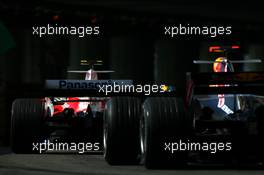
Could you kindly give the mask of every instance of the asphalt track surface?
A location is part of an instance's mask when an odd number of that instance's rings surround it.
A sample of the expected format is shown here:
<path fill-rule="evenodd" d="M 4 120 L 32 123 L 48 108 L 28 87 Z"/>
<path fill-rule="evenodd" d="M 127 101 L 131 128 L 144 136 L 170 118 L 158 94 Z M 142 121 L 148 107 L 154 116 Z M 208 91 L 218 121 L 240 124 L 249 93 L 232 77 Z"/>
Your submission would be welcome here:
<path fill-rule="evenodd" d="M 48 174 L 55 175 L 98 175 L 122 175 L 120 174 L 129 175 L 160 175 L 165 174 L 169 175 L 173 174 L 182 175 L 236 175 L 264 175 L 264 169 L 257 169 L 253 168 L 247 169 L 228 169 L 224 167 L 212 168 L 205 167 L 196 169 L 176 170 L 148 170 L 141 166 L 111 166 L 106 163 L 102 155 L 72 154 L 34 154 L 30 155 L 24 154 L 13 154 L 9 148 L 4 147 L 0 147 L 0 175 L 25 175 L 23 174 L 32 175 L 44 175 Z"/>

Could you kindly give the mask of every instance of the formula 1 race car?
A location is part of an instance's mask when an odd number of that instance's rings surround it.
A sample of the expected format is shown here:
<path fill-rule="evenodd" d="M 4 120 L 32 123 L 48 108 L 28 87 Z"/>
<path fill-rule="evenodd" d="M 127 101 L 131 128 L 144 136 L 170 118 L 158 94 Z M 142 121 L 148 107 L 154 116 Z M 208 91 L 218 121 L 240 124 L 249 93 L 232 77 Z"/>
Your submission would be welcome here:
<path fill-rule="evenodd" d="M 66 97 L 56 97 L 30 98 L 23 98 L 15 99 L 12 105 L 11 124 L 11 148 L 14 153 L 34 153 L 32 146 L 33 143 L 40 143 L 44 141 L 42 140 L 55 138 L 60 140 L 73 142 L 82 140 L 83 141 L 97 142 L 102 143 L 103 129 L 102 127 L 103 123 L 103 112 L 105 107 L 105 103 L 108 97 L 71 97 L 70 94 Z M 88 63 L 93 66 L 87 71 L 68 71 L 71 73 L 85 73 L 85 80 L 46 80 L 46 86 L 50 88 L 55 88 L 56 92 L 65 91 L 67 96 L 67 91 L 76 88 L 79 90 L 81 84 L 87 85 L 84 90 L 84 92 L 88 92 L 90 88 L 95 89 L 99 83 L 100 84 L 104 83 L 109 80 L 98 80 L 97 73 L 109 73 L 114 71 L 102 71 L 94 70 L 93 67 L 98 61 Z M 100 151 L 102 151 L 102 147 L 100 147 Z"/>
<path fill-rule="evenodd" d="M 137 163 L 141 162 L 148 168 L 175 167 L 183 167 L 194 161 L 200 160 L 204 162 L 214 160 L 218 160 L 222 163 L 242 163 L 250 161 L 263 165 L 264 161 L 263 141 L 264 133 L 264 96 L 263 92 L 264 80 L 264 72 L 234 72 L 233 64 L 240 63 L 258 63 L 262 60 L 229 60 L 226 56 L 222 56 L 212 61 L 194 61 L 194 63 L 205 64 L 212 64 L 214 72 L 194 73 L 187 73 L 187 93 L 185 100 L 177 97 L 148 97 L 144 101 L 133 97 L 117 97 L 113 98 L 107 102 L 104 123 L 104 133 L 105 159 L 110 164 Z M 230 47 L 211 47 L 210 51 L 220 53 L 239 48 L 237 45 Z"/>

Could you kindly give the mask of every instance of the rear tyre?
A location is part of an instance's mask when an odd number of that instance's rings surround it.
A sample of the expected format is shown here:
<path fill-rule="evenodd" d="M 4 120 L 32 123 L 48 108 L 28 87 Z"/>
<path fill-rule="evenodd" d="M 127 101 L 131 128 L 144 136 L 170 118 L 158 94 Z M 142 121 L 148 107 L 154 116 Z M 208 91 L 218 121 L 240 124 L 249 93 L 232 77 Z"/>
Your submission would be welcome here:
<path fill-rule="evenodd" d="M 104 115 L 104 155 L 105 159 L 108 163 L 112 165 L 129 164 L 138 164 L 139 162 L 140 145 L 139 142 L 139 118 L 141 111 L 141 103 L 140 99 L 132 97 L 113 97 L 108 101 L 106 105 L 106 109 Z"/>
<path fill-rule="evenodd" d="M 143 105 L 143 115 L 140 121 L 140 131 L 141 151 L 142 155 L 141 159 L 144 164 L 146 168 L 150 169 L 157 168 L 167 168 L 176 167 L 180 168 L 184 167 L 187 163 L 188 155 L 188 151 L 177 151 L 171 152 L 171 147 L 172 143 L 177 142 L 177 143 L 186 141 L 192 132 L 192 120 L 190 116 L 186 113 L 183 101 L 179 98 L 167 97 L 154 97 L 146 99 Z M 170 150 L 166 146 L 170 145 Z"/>
<path fill-rule="evenodd" d="M 263 141 L 264 143 L 263 137 L 264 139 L 264 106 L 259 106 L 256 110 L 255 112 L 257 120 L 257 134 L 258 132 L 257 138 L 258 152 L 259 158 L 258 158 L 261 163 L 262 163 L 262 164 L 264 168 L 264 145 Z"/>
<path fill-rule="evenodd" d="M 43 137 L 44 137 L 44 120 L 45 116 L 50 115 L 50 113 L 45 108 L 45 101 L 40 99 L 17 99 L 13 102 L 12 106 L 11 117 L 11 132 L 10 134 L 11 148 L 14 153 L 35 153 L 39 150 L 33 150 L 33 143 L 37 143 L 41 142 Z"/>

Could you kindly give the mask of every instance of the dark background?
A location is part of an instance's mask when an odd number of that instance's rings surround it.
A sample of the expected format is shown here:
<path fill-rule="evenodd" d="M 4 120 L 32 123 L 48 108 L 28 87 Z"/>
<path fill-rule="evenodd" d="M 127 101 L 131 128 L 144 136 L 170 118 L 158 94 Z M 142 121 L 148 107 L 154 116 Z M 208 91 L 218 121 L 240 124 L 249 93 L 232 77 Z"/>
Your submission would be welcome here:
<path fill-rule="evenodd" d="M 87 67 L 79 65 L 81 59 L 100 59 L 104 61 L 104 65 L 97 68 L 104 70 L 110 69 L 116 72 L 100 78 L 131 79 L 139 83 L 166 83 L 176 85 L 178 92 L 183 95 L 185 91 L 185 73 L 189 71 L 211 71 L 211 67 L 193 65 L 191 61 L 199 59 L 206 60 L 213 59 L 208 52 L 208 47 L 212 45 L 241 45 L 240 55 L 233 59 L 251 59 L 264 58 L 264 15 L 263 6 L 253 1 L 242 2 L 218 1 L 205 0 L 201 2 L 193 0 L 157 1 L 152 2 L 146 1 L 138 1 L 120 0 L 113 1 L 99 0 L 95 1 L 81 0 L 74 1 L 66 0 L 44 0 L 33 3 L 9 1 L 0 1 L 0 22 L 6 30 L 1 36 L 0 41 L 1 50 L 0 57 L 0 142 L 8 144 L 8 136 L 10 112 L 10 108 L 14 97 L 9 93 L 11 88 L 21 92 L 21 86 L 25 84 L 37 84 L 46 79 L 81 78 L 85 76 L 68 74 L 67 69 L 86 70 Z M 66 25 L 82 26 L 96 25 L 100 26 L 101 36 L 79 38 L 75 36 L 45 36 L 41 38 L 32 35 L 32 26 L 47 25 L 48 23 Z M 181 23 L 193 26 L 232 26 L 232 35 L 213 38 L 206 36 L 196 36 L 192 35 L 172 38 L 163 35 L 165 25 L 177 26 Z M 254 70 L 263 71 L 263 64 L 238 66 L 236 70 L 243 70 L 247 71 Z"/>

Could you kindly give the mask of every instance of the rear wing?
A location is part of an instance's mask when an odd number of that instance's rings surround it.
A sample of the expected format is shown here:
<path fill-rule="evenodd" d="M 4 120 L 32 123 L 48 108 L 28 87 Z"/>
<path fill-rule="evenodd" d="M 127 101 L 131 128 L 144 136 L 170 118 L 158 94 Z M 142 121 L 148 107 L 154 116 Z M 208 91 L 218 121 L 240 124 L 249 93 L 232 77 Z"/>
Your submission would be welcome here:
<path fill-rule="evenodd" d="M 210 94 L 249 94 L 264 95 L 264 72 L 232 72 L 206 73 L 192 73 L 188 72 L 187 75 L 187 103 L 193 94 L 199 95 Z"/>
<path fill-rule="evenodd" d="M 107 85 L 115 86 L 114 85 L 114 84 L 121 85 L 132 85 L 134 81 L 130 80 L 70 80 L 64 79 L 66 80 L 46 80 L 45 83 L 45 88 L 48 89 L 67 90 L 98 90 L 101 88 L 99 87 L 104 87 Z"/>
<path fill-rule="evenodd" d="M 262 63 L 262 60 L 260 59 L 251 59 L 249 60 L 229 60 L 230 63 L 238 64 L 249 63 L 253 63 L 251 64 L 256 63 Z M 222 63 L 221 61 L 217 61 L 203 60 L 194 60 L 193 63 L 196 64 L 211 64 L 218 63 L 216 62 Z"/>
<path fill-rule="evenodd" d="M 136 84 L 131 80 L 127 79 L 116 79 L 94 80 L 81 80 L 59 79 L 56 80 L 46 80 L 42 82 L 35 84 L 30 83 L 16 84 L 13 83 L 8 85 L 9 88 L 6 94 L 10 99 L 21 98 L 33 98 L 56 97 L 101 97 L 124 96 L 131 96 L 146 97 L 146 91 L 149 91 L 149 96 L 177 96 L 177 91 L 156 92 L 152 92 L 150 88 L 146 89 L 142 83 L 141 88 Z M 152 84 L 147 84 L 147 86 L 151 87 Z M 84 99 L 80 101 L 88 101 Z M 170 86 L 166 88 L 171 88 Z M 132 90 L 137 89 L 139 90 Z"/>
<path fill-rule="evenodd" d="M 190 74 L 192 73 L 187 73 L 187 77 L 188 75 L 190 80 L 191 79 L 195 85 L 199 86 L 204 85 L 221 84 L 227 84 L 231 86 L 234 85 L 238 86 L 241 85 L 264 84 L 264 72 L 219 72 L 217 73 L 213 72 L 209 72 L 211 73 L 205 72 L 207 73 L 196 73 Z"/>

